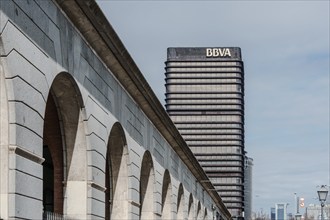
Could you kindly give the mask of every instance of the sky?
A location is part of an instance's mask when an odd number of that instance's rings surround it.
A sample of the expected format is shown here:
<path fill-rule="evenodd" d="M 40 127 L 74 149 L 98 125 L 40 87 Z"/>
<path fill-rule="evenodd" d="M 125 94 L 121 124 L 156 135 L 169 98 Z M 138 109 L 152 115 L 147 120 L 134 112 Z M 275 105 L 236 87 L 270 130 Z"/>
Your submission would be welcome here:
<path fill-rule="evenodd" d="M 253 211 L 268 213 L 271 207 L 280 202 L 289 203 L 288 210 L 294 212 L 294 193 L 305 198 L 305 204 L 319 204 L 316 191 L 320 185 L 330 185 L 330 167 L 329 120 L 330 48 L 330 26 L 329 21 L 330 1 L 304 0 L 251 1 L 245 0 L 200 1 L 176 0 L 159 1 L 137 0 L 128 1 L 98 0 L 99 5 L 162 104 L 165 98 L 165 72 L 166 48 L 171 47 L 241 47 L 245 71 L 245 149 L 254 160 L 253 173 Z"/>

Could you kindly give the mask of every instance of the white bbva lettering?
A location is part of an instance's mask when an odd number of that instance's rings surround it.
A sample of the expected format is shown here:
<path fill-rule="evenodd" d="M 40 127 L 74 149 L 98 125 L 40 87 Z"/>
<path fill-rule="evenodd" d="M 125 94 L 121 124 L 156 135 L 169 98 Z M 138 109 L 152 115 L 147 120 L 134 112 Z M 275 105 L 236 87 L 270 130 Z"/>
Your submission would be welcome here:
<path fill-rule="evenodd" d="M 219 52 L 218 49 L 215 48 L 211 51 L 213 51 L 213 56 L 215 56 L 215 57 L 219 56 Z M 221 51 L 219 48 L 220 52 L 221 54 Z"/>
<path fill-rule="evenodd" d="M 231 54 L 229 49 L 227 48 L 226 48 L 224 53 L 223 56 L 227 56 L 231 57 Z"/>
<path fill-rule="evenodd" d="M 207 48 L 206 51 L 206 57 L 223 57 L 227 56 L 231 57 L 231 53 L 229 49 L 230 48 L 226 48 L 220 49 L 222 48 L 216 48 L 210 49 L 212 48 Z"/>
<path fill-rule="evenodd" d="M 207 57 L 211 57 L 213 53 L 212 54 L 212 49 L 211 48 L 207 48 L 206 51 L 206 55 Z"/>

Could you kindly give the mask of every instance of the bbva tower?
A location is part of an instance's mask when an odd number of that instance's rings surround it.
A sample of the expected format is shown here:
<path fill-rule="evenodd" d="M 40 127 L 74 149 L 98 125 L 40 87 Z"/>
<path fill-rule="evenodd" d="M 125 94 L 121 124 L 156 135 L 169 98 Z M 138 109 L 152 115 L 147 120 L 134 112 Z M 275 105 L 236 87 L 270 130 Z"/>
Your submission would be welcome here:
<path fill-rule="evenodd" d="M 24 1 L 0 0 L 0 219 L 165 219 L 230 219 L 231 215 L 219 195 L 136 65 L 113 29 L 94 0 L 30 0 Z"/>

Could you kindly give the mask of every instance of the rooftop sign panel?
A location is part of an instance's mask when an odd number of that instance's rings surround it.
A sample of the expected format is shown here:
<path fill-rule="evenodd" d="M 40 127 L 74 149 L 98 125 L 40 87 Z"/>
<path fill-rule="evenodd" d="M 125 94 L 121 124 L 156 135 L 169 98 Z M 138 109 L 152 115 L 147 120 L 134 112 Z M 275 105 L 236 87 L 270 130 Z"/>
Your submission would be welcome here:
<path fill-rule="evenodd" d="M 168 61 L 175 60 L 209 60 L 230 59 L 241 60 L 241 49 L 238 47 L 196 47 L 188 48 L 181 47 L 177 48 L 168 48 Z"/>

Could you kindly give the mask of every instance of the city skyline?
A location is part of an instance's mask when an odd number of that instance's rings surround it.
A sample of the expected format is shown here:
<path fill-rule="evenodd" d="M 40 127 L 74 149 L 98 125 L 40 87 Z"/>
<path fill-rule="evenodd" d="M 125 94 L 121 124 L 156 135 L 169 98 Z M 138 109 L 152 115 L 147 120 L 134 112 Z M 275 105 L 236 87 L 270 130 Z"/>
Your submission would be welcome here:
<path fill-rule="evenodd" d="M 329 1 L 232 1 L 203 1 L 97 1 L 161 102 L 164 103 L 165 85 L 163 63 L 166 57 L 166 48 L 177 46 L 237 46 L 242 48 L 245 67 L 246 115 L 246 148 L 248 155 L 254 159 L 253 211 L 268 210 L 277 202 L 289 202 L 288 212 L 293 212 L 294 193 L 305 198 L 306 204 L 317 203 L 317 185 L 329 185 Z"/>

